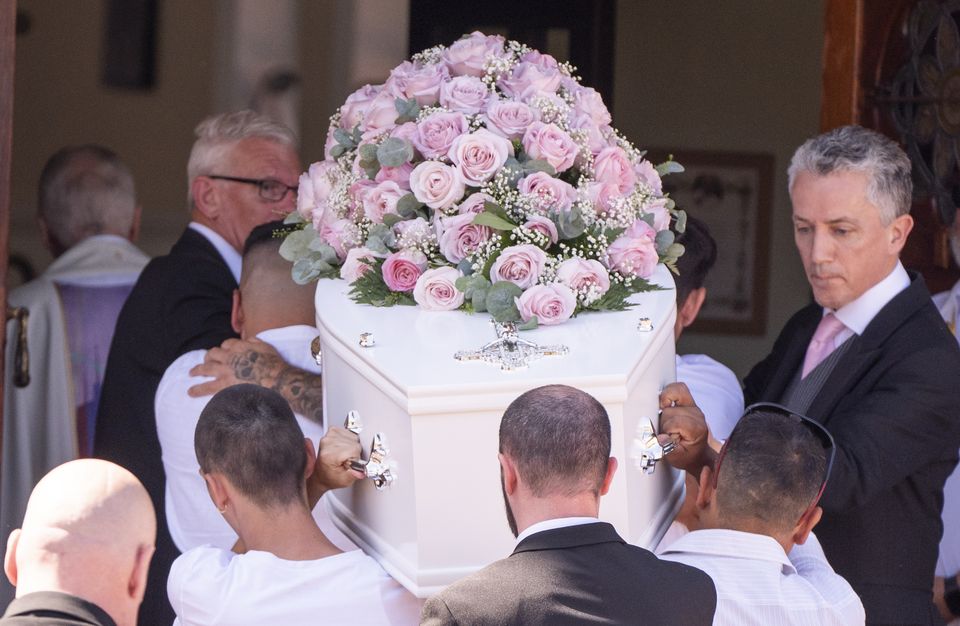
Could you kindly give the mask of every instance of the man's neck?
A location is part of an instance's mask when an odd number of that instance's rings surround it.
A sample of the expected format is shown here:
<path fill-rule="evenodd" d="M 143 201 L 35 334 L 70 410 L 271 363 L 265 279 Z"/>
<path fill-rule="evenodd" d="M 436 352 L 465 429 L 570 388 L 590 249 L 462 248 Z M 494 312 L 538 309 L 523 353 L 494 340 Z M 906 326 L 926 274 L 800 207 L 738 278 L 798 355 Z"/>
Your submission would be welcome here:
<path fill-rule="evenodd" d="M 571 497 L 561 496 L 541 498 L 527 497 L 520 502 L 510 503 L 516 517 L 518 533 L 522 533 L 529 527 L 541 522 L 564 518 L 597 518 L 599 513 L 599 497 L 591 493 L 581 493 Z"/>
<path fill-rule="evenodd" d="M 281 559 L 293 561 L 317 560 L 343 552 L 332 544 L 317 526 L 306 506 L 297 503 L 283 508 L 259 509 L 255 511 L 246 511 L 243 515 L 244 521 L 238 533 L 247 550 L 254 550 L 268 552 Z"/>

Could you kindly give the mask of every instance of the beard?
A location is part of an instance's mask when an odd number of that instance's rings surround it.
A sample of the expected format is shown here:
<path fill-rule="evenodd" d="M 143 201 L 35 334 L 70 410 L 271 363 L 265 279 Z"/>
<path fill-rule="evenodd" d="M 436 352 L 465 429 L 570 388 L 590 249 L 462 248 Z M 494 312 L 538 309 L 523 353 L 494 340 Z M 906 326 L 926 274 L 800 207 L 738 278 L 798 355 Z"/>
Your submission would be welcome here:
<path fill-rule="evenodd" d="M 514 537 L 518 537 L 518 531 L 517 524 L 504 487 L 503 474 L 501 468 L 501 488 L 504 500 L 505 510 L 506 515 L 509 527 Z"/>

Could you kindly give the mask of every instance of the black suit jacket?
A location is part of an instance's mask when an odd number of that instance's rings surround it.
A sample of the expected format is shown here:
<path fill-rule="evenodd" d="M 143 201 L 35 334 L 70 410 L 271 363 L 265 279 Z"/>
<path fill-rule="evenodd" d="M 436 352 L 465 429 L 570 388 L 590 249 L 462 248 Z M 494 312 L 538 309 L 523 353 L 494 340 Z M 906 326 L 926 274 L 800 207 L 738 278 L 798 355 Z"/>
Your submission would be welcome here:
<path fill-rule="evenodd" d="M 188 227 L 167 256 L 153 259 L 144 269 L 120 313 L 108 358 L 95 433 L 94 456 L 118 463 L 136 475 L 150 494 L 158 519 L 157 550 L 151 562 L 146 596 L 140 612 L 140 625 L 160 624 L 167 626 L 175 619 L 166 597 L 166 580 L 170 565 L 179 553 L 170 538 L 165 519 L 164 496 L 165 479 L 154 413 L 154 395 L 164 371 L 180 355 L 195 349 L 209 349 L 236 335 L 231 328 L 232 293 L 237 284 L 227 265 L 211 243 L 199 233 Z"/>
<path fill-rule="evenodd" d="M 943 484 L 955 465 L 960 444 L 960 349 L 941 318 L 920 276 L 913 274 L 911 284 L 882 309 L 842 357 L 808 411 L 809 416 L 825 425 L 833 434 L 839 451 L 821 505 L 825 512 L 816 532 L 831 563 L 862 597 L 869 623 L 938 623 L 930 598 L 942 524 Z M 822 315 L 822 308 L 814 303 L 799 312 L 789 321 L 775 343 L 772 353 L 752 370 L 745 380 L 746 402 L 779 400 L 802 363 L 808 344 Z"/>
<path fill-rule="evenodd" d="M 114 620 L 98 606 L 81 598 L 60 592 L 49 591 L 30 593 L 11 602 L 0 621 L 0 625 L 7 626 L 116 626 Z"/>
<path fill-rule="evenodd" d="M 684 565 L 660 560 L 649 551 L 625 543 L 609 523 L 598 522 L 535 533 L 522 541 L 511 555 L 450 586 L 427 601 L 423 609 L 421 625 L 546 625 L 557 626 L 580 624 L 681 624 L 688 626 L 711 624 L 716 606 L 716 591 L 712 581 L 703 571 Z"/>

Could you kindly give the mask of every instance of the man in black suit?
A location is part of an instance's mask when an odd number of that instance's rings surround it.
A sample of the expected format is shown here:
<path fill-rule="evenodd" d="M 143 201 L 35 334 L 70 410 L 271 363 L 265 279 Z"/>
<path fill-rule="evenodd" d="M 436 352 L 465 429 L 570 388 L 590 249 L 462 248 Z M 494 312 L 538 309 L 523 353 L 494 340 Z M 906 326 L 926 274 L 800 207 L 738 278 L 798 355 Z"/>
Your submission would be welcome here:
<path fill-rule="evenodd" d="M 795 240 L 816 302 L 792 316 L 769 354 L 745 379 L 745 401 L 777 401 L 826 425 L 834 435 L 839 453 L 821 503 L 824 513 L 817 532 L 829 561 L 861 596 L 869 624 L 940 624 L 931 595 L 938 545 L 943 529 L 940 516 L 944 482 L 956 464 L 960 442 L 960 378 L 960 350 L 932 303 L 921 276 L 905 271 L 898 258 L 913 224 L 910 212 L 912 190 L 909 159 L 893 141 L 862 127 L 848 126 L 814 137 L 796 151 L 789 169 Z M 704 436 L 701 416 L 687 415 L 693 428 L 674 431 L 684 441 Z M 662 398 L 665 412 L 688 412 L 684 407 L 672 408 Z"/>
<path fill-rule="evenodd" d="M 513 554 L 454 584 L 425 602 L 421 623 L 431 626 L 443 624 L 475 625 L 542 624 L 556 625 L 598 623 L 623 624 L 711 624 L 717 600 L 713 582 L 701 570 L 660 560 L 647 550 L 626 544 L 611 525 L 597 520 L 600 498 L 607 492 L 618 464 L 610 455 L 611 439 L 610 423 L 604 407 L 592 396 L 570 387 L 554 385 L 535 389 L 520 396 L 507 409 L 500 424 L 500 465 L 508 522 L 518 541 Z"/>
<path fill-rule="evenodd" d="M 94 447 L 95 456 L 116 462 L 132 471 L 148 489 L 159 520 L 157 553 L 152 563 L 147 596 L 141 608 L 140 624 L 169 624 L 175 619 L 166 597 L 165 584 L 170 565 L 178 553 L 168 533 L 164 512 L 164 475 L 154 415 L 154 394 L 164 371 L 178 356 L 193 349 L 210 349 L 235 336 L 230 320 L 233 292 L 237 287 L 243 243 L 254 226 L 282 217 L 294 209 L 300 167 L 293 134 L 287 128 L 249 110 L 210 117 L 195 128 L 197 137 L 187 165 L 191 222 L 167 256 L 155 259 L 147 265 L 121 311 L 107 364 Z"/>

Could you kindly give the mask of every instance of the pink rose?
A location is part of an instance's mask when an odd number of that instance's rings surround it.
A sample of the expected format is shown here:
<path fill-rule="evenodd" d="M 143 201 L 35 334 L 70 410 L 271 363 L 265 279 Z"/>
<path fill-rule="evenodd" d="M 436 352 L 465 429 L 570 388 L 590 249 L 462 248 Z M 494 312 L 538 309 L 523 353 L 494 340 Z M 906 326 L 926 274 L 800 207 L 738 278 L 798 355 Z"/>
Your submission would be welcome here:
<path fill-rule="evenodd" d="M 417 134 L 417 125 L 413 122 L 407 122 L 394 128 L 390 133 L 390 137 L 407 140 L 413 144 L 414 142 L 414 138 Z"/>
<path fill-rule="evenodd" d="M 570 129 L 580 131 L 585 135 L 586 143 L 592 154 L 597 155 L 605 148 L 610 145 L 607 137 L 613 132 L 608 125 L 599 126 L 586 114 L 572 116 L 570 123 Z"/>
<path fill-rule="evenodd" d="M 445 209 L 453 205 L 465 194 L 465 181 L 457 168 L 435 161 L 424 161 L 417 165 L 411 173 L 410 178 L 410 187 L 416 198 L 421 202 L 434 209 Z"/>
<path fill-rule="evenodd" d="M 649 186 L 656 195 L 662 193 L 662 183 L 661 178 L 655 167 L 650 161 L 643 159 L 635 166 L 635 170 L 638 180 Z"/>
<path fill-rule="evenodd" d="M 522 319 L 526 322 L 536 315 L 539 325 L 554 325 L 562 323 L 570 318 L 576 307 L 576 297 L 569 287 L 558 283 L 542 285 L 535 285 L 523 292 L 516 300 L 517 307 Z"/>
<path fill-rule="evenodd" d="M 504 55 L 504 39 L 500 36 L 488 36 L 476 31 L 450 45 L 443 53 L 443 59 L 452 74 L 459 75 L 482 76 L 484 72 L 484 65 L 487 57 L 500 57 Z"/>
<path fill-rule="evenodd" d="M 577 191 L 573 186 L 544 172 L 536 172 L 521 179 L 518 185 L 518 191 L 523 194 L 532 197 L 534 207 L 544 213 L 551 211 L 568 211 L 577 198 Z"/>
<path fill-rule="evenodd" d="M 350 249 L 347 253 L 340 270 L 340 277 L 348 282 L 352 283 L 365 273 L 373 268 L 368 264 L 361 261 L 365 260 L 372 261 L 377 258 L 383 258 L 383 255 L 375 252 L 365 247 L 356 247 Z"/>
<path fill-rule="evenodd" d="M 338 143 L 334 135 L 336 128 L 331 126 L 328 130 L 324 146 L 324 159 L 330 161 L 335 160 L 332 154 L 332 150 Z"/>
<path fill-rule="evenodd" d="M 593 205 L 598 212 L 604 212 L 611 216 L 615 216 L 619 212 L 618 203 L 623 197 L 616 183 L 593 182 L 588 185 L 587 190 L 587 195 Z"/>
<path fill-rule="evenodd" d="M 485 113 L 485 125 L 492 132 L 511 140 L 521 138 L 528 126 L 539 119 L 539 112 L 523 102 L 511 100 L 497 100 L 489 105 Z"/>
<path fill-rule="evenodd" d="M 405 61 L 392 70 L 385 87 L 397 96 L 406 99 L 414 99 L 422 106 L 429 106 L 434 104 L 438 101 L 441 84 L 450 77 L 447 67 L 441 64 L 434 64 L 418 67 L 409 61 Z"/>
<path fill-rule="evenodd" d="M 596 287 L 597 296 L 602 295 L 608 291 L 610 286 L 609 276 L 607 271 L 600 262 L 590 259 L 585 259 L 578 257 L 572 257 L 559 264 L 557 271 L 557 278 L 559 282 L 566 285 L 574 291 Z"/>
<path fill-rule="evenodd" d="M 398 167 L 382 167 L 376 175 L 374 181 L 377 183 L 388 181 L 392 181 L 396 183 L 404 190 L 409 191 L 409 179 L 414 166 L 410 163 L 405 163 Z"/>
<path fill-rule="evenodd" d="M 400 198 L 406 194 L 406 190 L 402 189 L 396 182 L 388 180 L 380 183 L 362 193 L 362 204 L 365 217 L 375 223 L 382 223 L 385 213 L 397 214 L 397 204 Z"/>
<path fill-rule="evenodd" d="M 546 254 L 539 247 L 529 244 L 521 244 L 503 249 L 493 264 L 490 270 L 490 282 L 508 281 L 513 283 L 522 289 L 526 289 L 536 284 L 543 270 L 546 260 Z"/>
<path fill-rule="evenodd" d="M 478 192 L 471 195 L 457 206 L 457 211 L 462 214 L 467 213 L 476 214 L 485 211 L 485 202 L 495 202 L 493 197 L 485 193 Z"/>
<path fill-rule="evenodd" d="M 595 159 L 594 164 L 595 177 L 598 182 L 611 184 L 615 184 L 621 194 L 625 195 L 634 189 L 637 177 L 630 160 L 623 148 L 615 147 L 609 147 L 602 150 Z"/>
<path fill-rule="evenodd" d="M 440 102 L 443 107 L 469 115 L 473 115 L 483 111 L 492 93 L 481 79 L 471 76 L 458 76 L 448 81 L 443 83 L 440 90 Z"/>
<path fill-rule="evenodd" d="M 456 268 L 447 266 L 428 270 L 421 275 L 417 281 L 413 293 L 414 299 L 423 309 L 433 311 L 447 311 L 459 308 L 464 303 L 464 294 L 456 289 L 455 282 L 461 275 Z"/>
<path fill-rule="evenodd" d="M 537 50 L 531 50 L 520 56 L 520 61 L 532 64 L 545 71 L 548 70 L 559 70 L 559 65 L 556 59 L 551 55 L 542 53 Z"/>
<path fill-rule="evenodd" d="M 529 62 L 520 62 L 514 67 L 509 76 L 500 80 L 498 84 L 507 96 L 526 101 L 540 94 L 554 94 L 560 85 L 562 76 L 558 69 L 547 65 Z"/>
<path fill-rule="evenodd" d="M 548 218 L 536 215 L 531 215 L 523 225 L 527 229 L 534 232 L 538 232 L 544 234 L 552 244 L 556 244 L 560 238 L 555 223 Z"/>
<path fill-rule="evenodd" d="M 461 135 L 455 139 L 447 155 L 460 172 L 465 181 L 473 186 L 478 186 L 491 179 L 504 164 L 507 158 L 513 154 L 513 146 L 510 141 L 483 128 L 472 133 Z"/>
<path fill-rule="evenodd" d="M 418 279 L 427 267 L 427 258 L 421 251 L 414 249 L 406 249 L 388 255 L 382 266 L 382 275 L 385 283 L 391 291 L 400 292 L 408 292 L 414 289 Z"/>
<path fill-rule="evenodd" d="M 340 127 L 350 131 L 365 118 L 365 112 L 373 100 L 381 90 L 381 86 L 372 86 L 367 84 L 349 95 L 340 109 Z"/>
<path fill-rule="evenodd" d="M 484 226 L 473 224 L 475 214 L 470 212 L 440 219 L 442 231 L 439 241 L 440 252 L 450 262 L 456 264 L 474 252 L 480 244 L 487 241 L 491 235 L 491 229 Z"/>
<path fill-rule="evenodd" d="M 606 255 L 606 263 L 609 268 L 613 269 L 626 276 L 635 276 L 646 278 L 652 275 L 659 261 L 658 255 L 654 244 L 655 232 L 651 227 L 641 220 L 637 220 L 632 226 L 608 247 Z"/>
<path fill-rule="evenodd" d="M 574 103 L 573 108 L 575 115 L 585 114 L 598 126 L 602 126 L 610 124 L 612 120 L 611 116 L 599 93 L 593 89 L 588 87 L 580 87 L 573 92 L 573 99 Z"/>
<path fill-rule="evenodd" d="M 345 259 L 348 250 L 353 247 L 357 246 L 359 242 L 359 232 L 356 226 L 352 221 L 345 219 L 339 219 L 327 224 L 323 224 L 319 232 L 321 239 L 333 248 L 340 260 Z"/>
<path fill-rule="evenodd" d="M 396 125 L 396 120 L 398 116 L 395 103 L 395 96 L 387 90 L 381 90 L 369 104 L 364 114 L 361 124 L 362 136 L 364 140 L 369 141 L 375 138 L 382 133 L 393 129 Z"/>
<path fill-rule="evenodd" d="M 328 200 L 337 178 L 338 168 L 335 163 L 327 161 L 312 163 L 307 171 L 300 176 L 297 198 L 297 209 L 299 213 L 305 220 L 317 223 L 322 222 L 328 207 Z"/>
<path fill-rule="evenodd" d="M 432 159 L 446 156 L 454 140 L 468 131 L 468 123 L 463 113 L 459 112 L 438 112 L 427 116 L 417 124 L 417 132 L 412 141 L 414 145 L 426 159 Z"/>
<path fill-rule="evenodd" d="M 525 152 L 534 159 L 545 159 L 558 173 L 568 169 L 573 165 L 578 153 L 578 146 L 568 134 L 553 123 L 547 124 L 540 122 L 534 122 L 527 130 L 523 137 L 522 142 Z"/>
<path fill-rule="evenodd" d="M 669 228 L 671 217 L 669 210 L 666 207 L 667 202 L 665 198 L 657 198 L 645 207 L 644 213 L 653 215 L 653 229 L 657 231 L 665 230 Z"/>

